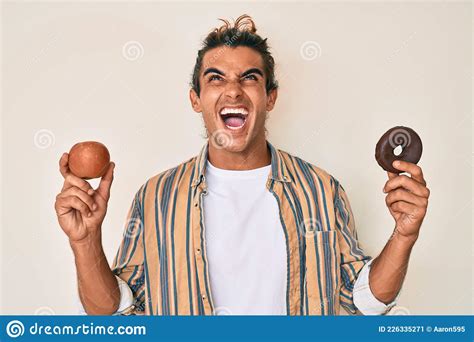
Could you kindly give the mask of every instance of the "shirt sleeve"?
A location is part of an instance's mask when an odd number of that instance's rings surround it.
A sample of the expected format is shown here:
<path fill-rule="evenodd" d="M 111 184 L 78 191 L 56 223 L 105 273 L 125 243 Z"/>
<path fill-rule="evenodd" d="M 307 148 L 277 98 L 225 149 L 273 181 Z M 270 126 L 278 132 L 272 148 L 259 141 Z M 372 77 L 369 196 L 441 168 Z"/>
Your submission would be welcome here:
<path fill-rule="evenodd" d="M 133 310 L 127 312 L 127 314 L 138 314 L 143 313 L 145 302 L 144 261 L 144 257 L 143 238 L 144 232 L 142 200 L 143 193 L 146 188 L 144 184 L 136 194 L 130 207 L 125 224 L 123 238 L 117 252 L 111 267 L 114 274 L 123 280 L 131 291 L 133 296 Z"/>
<path fill-rule="evenodd" d="M 131 290 L 128 286 L 126 282 L 125 282 L 120 278 L 116 276 L 120 292 L 120 302 L 118 310 L 112 315 L 121 315 L 132 307 L 133 303 L 133 295 Z M 78 311 L 79 315 L 87 315 L 87 314 L 78 295 L 77 298 L 77 303 Z"/>
<path fill-rule="evenodd" d="M 370 266 L 373 260 L 372 259 L 363 267 L 358 277 L 354 286 L 353 293 L 353 299 L 355 305 L 363 315 L 385 315 L 395 306 L 399 296 L 400 296 L 400 291 L 394 301 L 388 304 L 385 304 L 377 299 L 373 294 L 370 288 L 369 282 L 369 278 Z"/>
<path fill-rule="evenodd" d="M 365 254 L 358 240 L 354 218 L 347 194 L 342 186 L 336 179 L 332 178 L 332 184 L 334 191 L 334 200 L 335 220 L 338 242 L 340 249 L 341 262 L 340 269 L 342 282 L 339 295 L 340 299 L 340 305 L 348 312 L 352 314 L 357 314 L 357 309 L 353 299 L 353 291 L 354 285 L 359 274 L 365 265 L 370 261 L 371 257 Z"/>

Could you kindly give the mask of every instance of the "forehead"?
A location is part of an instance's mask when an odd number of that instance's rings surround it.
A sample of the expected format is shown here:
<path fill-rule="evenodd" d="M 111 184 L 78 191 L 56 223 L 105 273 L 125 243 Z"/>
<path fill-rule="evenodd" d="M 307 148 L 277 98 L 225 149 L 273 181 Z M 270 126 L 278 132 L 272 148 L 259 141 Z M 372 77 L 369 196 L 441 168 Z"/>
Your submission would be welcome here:
<path fill-rule="evenodd" d="M 201 71 L 201 76 L 207 68 L 216 68 L 224 72 L 234 72 L 239 73 L 252 68 L 258 68 L 263 71 L 263 61 L 261 55 L 256 51 L 251 48 L 242 46 L 235 47 L 222 46 L 211 49 L 204 54 Z"/>

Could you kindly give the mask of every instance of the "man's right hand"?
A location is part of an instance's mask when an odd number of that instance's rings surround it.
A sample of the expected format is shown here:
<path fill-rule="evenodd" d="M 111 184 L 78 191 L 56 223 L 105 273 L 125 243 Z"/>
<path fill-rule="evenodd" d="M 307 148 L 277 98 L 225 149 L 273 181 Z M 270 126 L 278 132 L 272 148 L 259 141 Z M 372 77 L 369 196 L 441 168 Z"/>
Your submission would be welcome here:
<path fill-rule="evenodd" d="M 80 243 L 96 233 L 100 233 L 101 226 L 106 214 L 108 201 L 110 197 L 110 190 L 113 180 L 114 162 L 110 163 L 106 172 L 102 178 L 97 189 L 94 190 L 88 182 L 72 174 L 68 165 L 69 153 L 64 153 L 60 159 L 59 164 L 61 173 L 64 178 L 64 183 L 61 192 L 56 196 L 55 207 L 59 224 L 68 237 L 71 244 Z"/>

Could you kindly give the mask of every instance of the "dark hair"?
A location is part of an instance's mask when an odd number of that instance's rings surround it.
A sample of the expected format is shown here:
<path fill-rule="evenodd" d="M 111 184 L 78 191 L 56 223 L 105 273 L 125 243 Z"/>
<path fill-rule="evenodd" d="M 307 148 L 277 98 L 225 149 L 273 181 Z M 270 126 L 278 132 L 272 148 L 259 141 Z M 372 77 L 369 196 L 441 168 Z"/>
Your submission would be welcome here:
<path fill-rule="evenodd" d="M 204 54 L 215 47 L 224 47 L 216 53 L 212 58 L 217 58 L 220 53 L 227 47 L 234 48 L 238 46 L 243 46 L 251 48 L 259 53 L 262 57 L 264 68 L 264 73 L 266 77 L 266 89 L 267 93 L 274 89 L 278 89 L 278 84 L 275 78 L 274 70 L 275 66 L 274 60 L 270 52 L 267 42 L 267 38 L 263 39 L 260 35 L 256 34 L 257 30 L 255 24 L 250 16 L 244 14 L 239 17 L 232 26 L 226 19 L 218 19 L 224 22 L 222 26 L 215 29 L 207 35 L 203 42 L 203 46 L 198 52 L 192 76 L 191 86 L 196 92 L 199 97 L 200 93 L 199 75 L 201 71 Z"/>

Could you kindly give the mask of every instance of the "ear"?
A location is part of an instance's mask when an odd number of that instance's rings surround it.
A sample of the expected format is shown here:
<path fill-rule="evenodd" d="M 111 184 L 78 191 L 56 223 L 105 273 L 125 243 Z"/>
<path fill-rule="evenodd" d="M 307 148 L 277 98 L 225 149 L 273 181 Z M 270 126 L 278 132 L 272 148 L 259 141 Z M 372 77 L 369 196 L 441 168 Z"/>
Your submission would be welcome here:
<path fill-rule="evenodd" d="M 278 90 L 276 89 L 272 89 L 267 96 L 267 101 L 266 108 L 267 112 L 269 112 L 273 109 L 277 99 L 278 94 Z"/>
<path fill-rule="evenodd" d="M 201 113 L 202 111 L 200 99 L 195 90 L 191 88 L 189 92 L 189 96 L 192 108 L 197 113 Z"/>

